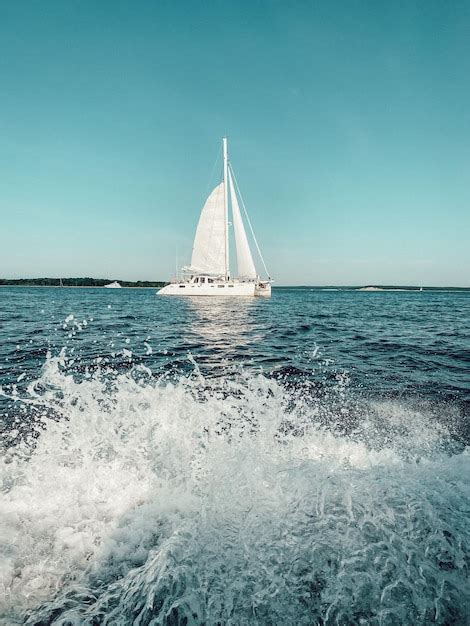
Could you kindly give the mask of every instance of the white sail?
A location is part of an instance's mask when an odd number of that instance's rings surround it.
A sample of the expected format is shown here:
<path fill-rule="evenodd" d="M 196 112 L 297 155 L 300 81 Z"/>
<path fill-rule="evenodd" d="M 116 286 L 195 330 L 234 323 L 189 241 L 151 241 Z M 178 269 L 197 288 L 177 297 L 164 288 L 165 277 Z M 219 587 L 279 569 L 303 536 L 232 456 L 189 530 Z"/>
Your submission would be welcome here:
<path fill-rule="evenodd" d="M 227 271 L 226 262 L 226 224 L 224 196 L 225 190 L 223 181 L 212 192 L 209 196 L 202 210 L 196 231 L 193 247 L 190 271 L 218 275 L 225 275 Z"/>
<path fill-rule="evenodd" d="M 238 276 L 245 278 L 255 279 L 257 274 L 250 249 L 245 229 L 243 223 L 236 194 L 234 187 L 231 172 L 228 173 L 231 201 L 237 258 Z"/>

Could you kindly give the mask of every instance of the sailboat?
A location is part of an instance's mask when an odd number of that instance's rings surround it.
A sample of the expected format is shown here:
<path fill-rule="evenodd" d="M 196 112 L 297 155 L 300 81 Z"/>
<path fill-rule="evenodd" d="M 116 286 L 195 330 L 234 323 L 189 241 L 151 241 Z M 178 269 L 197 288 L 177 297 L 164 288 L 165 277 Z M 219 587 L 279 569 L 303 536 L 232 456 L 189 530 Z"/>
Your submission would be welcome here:
<path fill-rule="evenodd" d="M 223 146 L 223 179 L 212 191 L 206 201 L 201 212 L 195 235 L 190 265 L 182 268 L 182 279 L 173 281 L 158 291 L 158 295 L 199 296 L 271 296 L 271 279 L 268 273 L 239 191 L 236 179 L 228 157 L 228 142 L 225 136 L 222 140 Z M 254 243 L 266 274 L 266 279 L 261 279 L 256 269 L 241 213 L 238 197 L 241 201 Z M 231 208 L 237 260 L 237 275 L 233 277 L 230 270 L 229 237 L 229 203 Z"/>

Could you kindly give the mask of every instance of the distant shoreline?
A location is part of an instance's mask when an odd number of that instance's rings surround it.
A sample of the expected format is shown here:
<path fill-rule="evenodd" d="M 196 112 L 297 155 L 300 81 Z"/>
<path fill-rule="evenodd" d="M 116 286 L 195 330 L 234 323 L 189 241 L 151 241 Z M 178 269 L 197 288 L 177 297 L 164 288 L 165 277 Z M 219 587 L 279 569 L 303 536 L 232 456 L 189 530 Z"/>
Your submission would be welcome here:
<path fill-rule="evenodd" d="M 372 285 L 327 285 L 323 286 L 313 285 L 273 285 L 274 290 L 289 289 L 306 289 L 322 291 L 358 291 L 362 293 L 399 292 L 415 292 L 419 293 L 431 291 L 436 292 L 470 292 L 470 287 L 438 286 L 388 285 Z M 17 279 L 0 279 L 0 287 L 18 287 L 51 288 L 103 288 L 114 281 L 107 279 L 96 279 L 88 278 L 62 278 L 62 286 L 59 278 Z M 121 287 L 127 289 L 151 289 L 160 288 L 167 284 L 167 281 L 125 281 L 117 279 Z"/>
<path fill-rule="evenodd" d="M 10 287 L 21 287 L 24 289 L 62 289 L 59 285 L 9 285 L 1 284 L 0 289 L 3 287 L 7 288 Z M 106 289 L 104 285 L 103 286 L 97 285 L 64 285 L 63 289 Z M 135 287 L 127 285 L 125 286 L 121 285 L 121 289 L 160 289 L 159 285 L 147 287 Z"/>
<path fill-rule="evenodd" d="M 104 279 L 102 278 L 96 279 L 88 277 L 58 278 L 51 278 L 45 277 L 43 278 L 7 279 L 0 279 L 0 287 L 33 287 L 74 288 L 103 288 L 115 282 L 119 283 L 120 287 L 125 288 L 162 288 L 167 282 L 163 281 L 128 281 L 116 279 Z"/>
<path fill-rule="evenodd" d="M 442 291 L 443 292 L 470 292 L 470 287 L 436 286 L 406 286 L 369 286 L 371 285 L 363 286 L 313 286 L 308 285 L 288 286 L 277 285 L 272 287 L 278 289 L 310 289 L 322 291 L 352 291 L 364 293 L 398 292 L 414 292 L 418 293 Z"/>

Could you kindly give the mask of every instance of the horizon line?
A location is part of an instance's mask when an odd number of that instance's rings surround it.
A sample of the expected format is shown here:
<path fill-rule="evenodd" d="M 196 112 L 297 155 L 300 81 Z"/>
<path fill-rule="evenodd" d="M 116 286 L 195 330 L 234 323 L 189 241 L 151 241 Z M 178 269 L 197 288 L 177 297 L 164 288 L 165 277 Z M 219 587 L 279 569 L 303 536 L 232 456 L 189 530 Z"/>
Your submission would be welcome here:
<path fill-rule="evenodd" d="M 395 283 L 372 283 L 350 284 L 338 284 L 329 283 L 325 284 L 273 284 L 273 288 L 306 288 L 325 289 L 329 288 L 334 289 L 357 289 L 370 287 L 374 288 L 383 289 L 397 288 L 400 289 L 424 289 L 422 290 L 437 289 L 470 290 L 470 286 L 446 285 L 403 284 Z M 114 278 L 96 278 L 89 276 L 78 276 L 72 277 L 56 276 L 39 276 L 41 277 L 11 278 L 0 278 L 0 286 L 15 286 L 4 283 L 19 281 L 61 280 L 66 281 L 82 280 L 105 281 L 112 282 L 114 281 L 126 283 L 162 283 L 167 284 L 171 281 L 166 280 L 148 279 L 141 279 L 133 280 Z M 46 287 L 49 285 L 41 285 Z"/>

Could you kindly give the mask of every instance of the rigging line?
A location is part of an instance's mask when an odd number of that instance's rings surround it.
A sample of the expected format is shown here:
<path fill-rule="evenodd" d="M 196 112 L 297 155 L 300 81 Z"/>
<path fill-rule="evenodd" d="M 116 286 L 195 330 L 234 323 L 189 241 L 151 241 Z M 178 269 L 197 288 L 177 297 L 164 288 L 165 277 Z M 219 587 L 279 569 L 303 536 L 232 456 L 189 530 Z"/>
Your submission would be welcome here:
<path fill-rule="evenodd" d="M 207 185 L 206 192 L 206 197 L 208 193 L 213 179 L 215 170 L 221 153 L 222 148 L 219 144 L 219 147 L 216 159 L 213 165 L 211 175 Z"/>
<path fill-rule="evenodd" d="M 252 236 L 256 246 L 257 251 L 262 262 L 265 271 L 268 278 L 270 278 L 270 275 L 268 271 L 263 257 L 260 249 L 249 217 L 246 208 L 242 195 L 240 191 L 236 177 L 232 166 L 229 162 L 229 168 L 233 177 L 235 184 L 236 190 L 238 194 L 241 201 L 242 205 Z"/>

